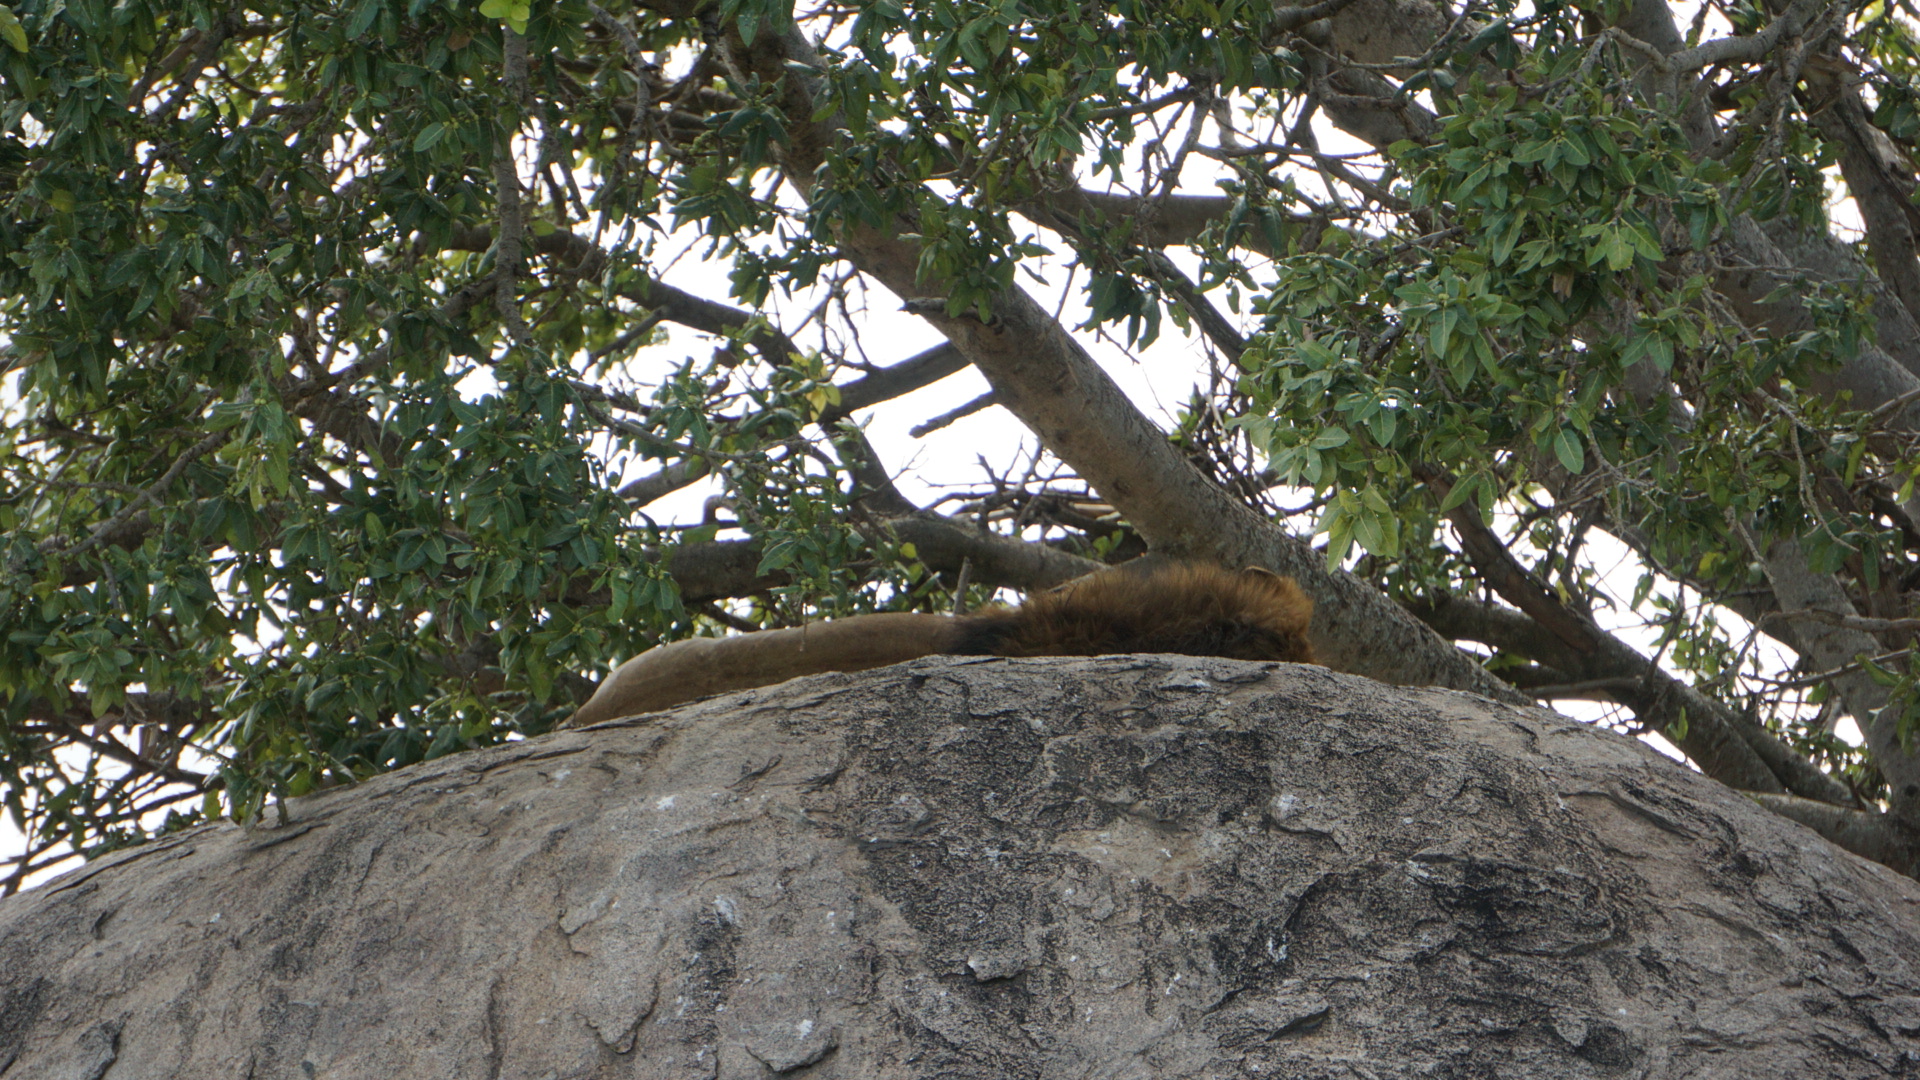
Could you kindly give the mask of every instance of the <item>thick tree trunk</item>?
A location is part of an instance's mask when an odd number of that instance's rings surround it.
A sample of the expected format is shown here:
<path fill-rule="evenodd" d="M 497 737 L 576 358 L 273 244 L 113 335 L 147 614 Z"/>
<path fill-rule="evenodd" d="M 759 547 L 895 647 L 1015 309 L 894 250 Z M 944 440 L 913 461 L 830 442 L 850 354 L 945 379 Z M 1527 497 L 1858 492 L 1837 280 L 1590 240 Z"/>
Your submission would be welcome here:
<path fill-rule="evenodd" d="M 826 675 L 692 705 L 649 723 L 626 721 L 455 757 L 291 804 L 271 827 L 207 827 L 111 857 L 0 905 L 0 1077 L 24 1078 L 887 1077 L 1753 1076 L 1908 1077 L 1920 1047 L 1920 885 L 1854 857 L 1630 740 L 1553 716 L 1447 691 L 1397 689 L 1316 668 L 1156 656 L 1012 661 L 933 658 L 858 675 Z"/>

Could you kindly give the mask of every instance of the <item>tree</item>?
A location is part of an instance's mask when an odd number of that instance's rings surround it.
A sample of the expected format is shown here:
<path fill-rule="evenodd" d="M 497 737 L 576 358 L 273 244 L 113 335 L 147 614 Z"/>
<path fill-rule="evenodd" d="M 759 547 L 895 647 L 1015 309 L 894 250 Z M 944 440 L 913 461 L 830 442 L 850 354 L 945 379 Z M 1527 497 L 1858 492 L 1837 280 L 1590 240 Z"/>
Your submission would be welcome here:
<path fill-rule="evenodd" d="M 1709 4 L 1687 26 L 1653 0 L 1579 6 L 1336 0 L 1300 7 L 1239 3 L 875 2 L 797 11 L 771 0 L 519 3 L 187 4 L 30 0 L 0 14 L 0 259 L 8 379 L 0 656 L 6 797 L 34 840 L 14 872 L 179 825 L 552 725 L 608 663 L 664 638 L 1045 587 L 1140 553 L 1265 566 L 1295 576 L 1316 600 L 1315 646 L 1331 666 L 1396 683 L 1446 685 L 1516 702 L 1604 696 L 1632 728 L 1664 734 L 1706 773 L 1897 869 L 1920 865 L 1913 600 L 1920 555 L 1920 268 L 1914 242 L 1915 43 L 1903 7 Z M 906 499 L 854 418 L 969 364 L 1071 475 L 968 492 L 961 514 Z M 1086 350 L 1089 334 L 1146 344 L 1170 325 L 1204 343 L 1211 368 L 1171 433 L 1146 418 Z M 859 297 L 886 291 L 947 341 L 914 357 L 862 339 Z M 1018 280 L 1048 250 L 1071 262 L 1091 316 L 1067 327 Z M 731 297 L 702 296 L 664 280 L 672 229 L 728 273 Z M 657 523 L 648 507 L 699 480 L 725 491 L 709 521 Z M 1635 582 L 1601 578 L 1583 552 L 1597 531 L 1629 544 L 1647 569 Z M 1722 625 L 1730 609 L 1794 652 L 1793 671 L 1756 679 L 1755 638 Z M 640 360 L 671 326 L 716 340 L 661 373 Z M 1867 226 L 1857 242 L 1836 234 L 1829 208 L 1842 183 Z M 1600 624 L 1611 610 L 1657 630 L 1650 656 Z M 779 299 L 807 289 L 819 304 L 783 320 Z"/>

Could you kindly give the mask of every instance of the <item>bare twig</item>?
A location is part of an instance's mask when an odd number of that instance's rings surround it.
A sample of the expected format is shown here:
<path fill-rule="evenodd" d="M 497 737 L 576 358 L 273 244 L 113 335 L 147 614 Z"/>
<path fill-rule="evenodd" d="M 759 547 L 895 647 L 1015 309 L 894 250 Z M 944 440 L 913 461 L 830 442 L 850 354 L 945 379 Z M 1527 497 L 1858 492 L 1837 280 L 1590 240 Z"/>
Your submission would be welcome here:
<path fill-rule="evenodd" d="M 1792 611 L 1781 611 L 1771 612 L 1762 617 L 1762 622 L 1796 620 L 1818 622 L 1833 626 L 1843 627 L 1870 632 L 1920 632 L 1920 618 L 1886 619 L 1844 614 L 1825 610 L 1808 608 Z"/>
<path fill-rule="evenodd" d="M 959 406 L 910 429 L 910 435 L 915 438 L 920 438 L 964 418 L 997 404 L 995 394 L 989 391 Z"/>

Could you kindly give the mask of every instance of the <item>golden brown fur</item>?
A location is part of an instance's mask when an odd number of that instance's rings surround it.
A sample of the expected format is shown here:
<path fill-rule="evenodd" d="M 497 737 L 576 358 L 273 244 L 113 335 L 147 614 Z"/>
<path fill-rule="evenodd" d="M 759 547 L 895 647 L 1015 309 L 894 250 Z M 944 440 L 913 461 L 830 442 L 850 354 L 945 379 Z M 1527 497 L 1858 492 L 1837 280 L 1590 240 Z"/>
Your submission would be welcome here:
<path fill-rule="evenodd" d="M 1256 569 L 1234 573 L 1210 566 L 1180 564 L 1145 574 L 1110 572 L 1084 578 L 1057 591 L 1038 595 L 1017 610 L 987 613 L 958 620 L 966 625 L 951 652 L 1008 656 L 1085 655 L 1148 652 L 1217 656 L 1241 659 L 1314 662 L 1306 633 L 1313 605 L 1293 580 Z"/>
<path fill-rule="evenodd" d="M 1313 663 L 1307 632 L 1313 605 L 1293 580 L 1256 569 L 1236 573 L 1209 566 L 1171 566 L 1147 573 L 1105 572 L 1035 597 L 1018 609 L 989 611 L 964 617 L 895 613 L 877 614 L 724 638 L 691 639 L 652 649 L 620 665 L 567 722 L 570 727 L 664 709 L 704 696 L 767 685 L 823 671 L 859 671 L 933 654 L 1028 656 L 1160 652 Z"/>

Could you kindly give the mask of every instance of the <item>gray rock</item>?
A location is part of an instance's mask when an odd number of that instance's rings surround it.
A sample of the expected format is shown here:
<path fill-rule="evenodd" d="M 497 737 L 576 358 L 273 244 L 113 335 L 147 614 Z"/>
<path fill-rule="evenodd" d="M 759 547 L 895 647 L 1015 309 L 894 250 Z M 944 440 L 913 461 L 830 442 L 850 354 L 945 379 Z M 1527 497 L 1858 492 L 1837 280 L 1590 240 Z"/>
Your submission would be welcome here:
<path fill-rule="evenodd" d="M 0 905 L 0 1077 L 27 1078 L 819 1078 L 1876 1077 L 1920 1074 L 1920 885 L 1848 855 L 1625 737 L 1452 692 L 1396 689 L 1314 668 L 1157 656 L 986 662 L 934 658 L 863 674 L 823 676 L 437 762 L 290 804 L 285 824 L 207 827 L 102 860 Z"/>

